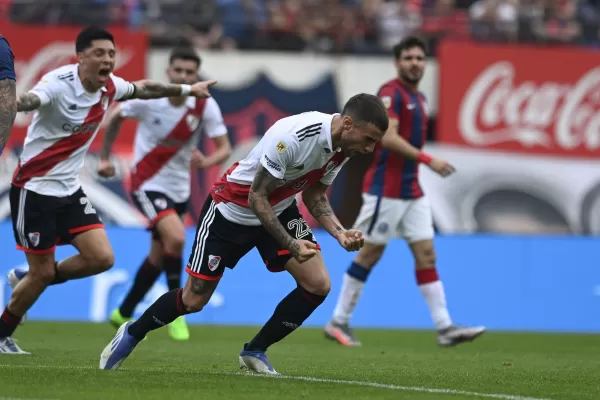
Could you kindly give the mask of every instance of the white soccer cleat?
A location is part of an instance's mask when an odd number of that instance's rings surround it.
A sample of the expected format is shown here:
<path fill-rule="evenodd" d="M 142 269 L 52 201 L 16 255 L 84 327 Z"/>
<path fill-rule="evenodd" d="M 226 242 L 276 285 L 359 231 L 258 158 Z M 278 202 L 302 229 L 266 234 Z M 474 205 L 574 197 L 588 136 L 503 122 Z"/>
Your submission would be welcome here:
<path fill-rule="evenodd" d="M 10 337 L 6 337 L 4 338 L 0 338 L 0 354 L 9 354 L 28 355 L 32 353 L 23 351 L 16 343 L 14 339 Z"/>
<path fill-rule="evenodd" d="M 486 331 L 486 328 L 482 326 L 476 327 L 461 327 L 454 325 L 449 327 L 442 330 L 438 331 L 438 335 L 437 340 L 439 345 L 444 347 L 448 347 L 453 346 L 460 343 L 468 342 L 472 341 L 481 335 Z"/>
<path fill-rule="evenodd" d="M 114 370 L 119 369 L 121 365 L 127 358 L 135 348 L 139 342 L 128 333 L 128 328 L 133 322 L 126 322 L 119 328 L 113 340 L 106 346 L 101 354 L 99 365 L 99 368 L 105 370 Z"/>
<path fill-rule="evenodd" d="M 244 345 L 244 350 L 240 351 L 239 360 L 240 368 L 260 374 L 267 375 L 280 375 L 273 367 L 267 357 L 264 351 L 251 351 L 245 350 L 247 345 Z"/>
<path fill-rule="evenodd" d="M 16 268 L 12 269 L 8 272 L 7 277 L 10 286 L 11 286 L 12 290 L 14 290 L 20 282 L 25 276 L 28 272 L 28 270 L 23 269 L 19 268 Z M 24 324 L 26 318 L 26 314 L 24 315 L 23 315 L 19 324 L 22 325 Z"/>

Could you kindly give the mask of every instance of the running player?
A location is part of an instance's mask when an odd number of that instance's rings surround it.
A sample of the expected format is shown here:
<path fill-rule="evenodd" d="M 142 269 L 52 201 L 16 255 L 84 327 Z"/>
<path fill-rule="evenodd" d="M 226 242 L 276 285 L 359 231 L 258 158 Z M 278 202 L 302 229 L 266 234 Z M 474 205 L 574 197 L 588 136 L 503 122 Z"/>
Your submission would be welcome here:
<path fill-rule="evenodd" d="M 114 176 L 115 170 L 110 158 L 110 151 L 124 118 L 139 119 L 134 148 L 134 161 L 131 177 L 132 198 L 136 206 L 148 219 L 152 236 L 150 252 L 139 268 L 132 286 L 120 306 L 111 313 L 110 322 L 117 328 L 131 319 L 135 308 L 154 284 L 164 269 L 169 290 L 181 288 L 181 274 L 185 235 L 185 227 L 182 219 L 185 215 L 190 194 L 190 164 L 196 168 L 206 168 L 224 161 L 231 153 L 231 148 L 219 106 L 213 98 L 199 99 L 192 97 L 177 96 L 151 100 L 132 100 L 122 103 L 109 118 L 105 132 L 105 138 L 98 171 L 101 176 Z M 197 79 L 201 60 L 192 47 L 175 48 L 171 53 L 167 74 L 172 84 L 193 84 Z M 189 330 L 182 315 L 169 325 L 169 335 L 176 340 L 189 340 Z M 216 151 L 205 157 L 197 148 L 201 129 L 213 140 Z"/>
<path fill-rule="evenodd" d="M 103 226 L 93 206 L 81 187 L 79 172 L 84 163 L 84 157 L 99 128 L 108 107 L 116 100 L 139 98 L 155 98 L 185 95 L 209 97 L 208 87 L 216 82 L 199 82 L 193 85 L 165 84 L 149 80 L 130 83 L 112 74 L 115 62 L 115 49 L 113 36 L 103 29 L 89 27 L 82 30 L 77 37 L 75 45 L 79 63 L 61 67 L 46 74 L 32 90 L 18 96 L 18 111 L 37 111 L 28 130 L 18 167 L 15 171 L 10 192 L 10 202 L 14 233 L 18 248 L 25 251 L 30 270 L 12 269 L 9 273 L 9 281 L 13 287 L 12 297 L 0 320 L 0 353 L 26 354 L 15 343 L 11 337 L 21 319 L 47 286 L 104 272 L 113 265 L 114 256 Z M 54 254 L 56 244 L 72 244 L 80 253 L 57 263 Z"/>
<path fill-rule="evenodd" d="M 424 72 L 426 52 L 425 43 L 416 37 L 407 37 L 393 49 L 398 77 L 384 84 L 378 94 L 387 108 L 390 120 L 388 130 L 375 152 L 374 160 L 365 176 L 363 186 L 363 203 L 354 227 L 364 232 L 365 245 L 356 256 L 346 273 L 332 320 L 325 328 L 325 336 L 347 346 L 361 345 L 349 327 L 349 321 L 369 274 L 382 255 L 387 244 L 395 237 L 403 237 L 408 243 L 415 261 L 417 283 L 429 308 L 433 321 L 438 333 L 437 339 L 440 346 L 449 346 L 474 339 L 485 331 L 484 327 L 462 328 L 453 324 L 446 305 L 444 289 L 436 270 L 436 259 L 433 243 L 434 231 L 430 205 L 419 184 L 418 173 L 419 163 L 423 163 L 441 176 L 446 177 L 455 172 L 454 167 L 445 161 L 433 158 L 421 151 L 427 136 L 427 113 L 425 96 L 417 89 Z"/>
<path fill-rule="evenodd" d="M 16 88 L 16 77 L 14 69 L 14 57 L 10 46 L 8 42 L 4 37 L 0 35 L 0 156 L 5 146 L 8 141 L 17 111 Z"/>
<path fill-rule="evenodd" d="M 100 369 L 117 369 L 148 332 L 169 323 L 182 315 L 202 310 L 209 300 L 226 268 L 234 268 L 240 259 L 252 249 L 257 248 L 269 270 L 273 272 L 287 270 L 297 282 L 297 287 L 280 302 L 269 321 L 251 341 L 244 345 L 239 357 L 240 366 L 263 374 L 277 374 L 266 356 L 266 350 L 298 328 L 325 299 L 330 289 L 330 280 L 316 240 L 297 207 L 294 196 L 300 192 L 309 211 L 330 234 L 348 251 L 358 250 L 363 244 L 362 234 L 356 230 L 345 230 L 330 207 L 326 191 L 348 158 L 354 154 L 372 152 L 388 127 L 387 113 L 381 101 L 376 96 L 361 93 L 351 98 L 346 104 L 341 114 L 330 115 L 317 112 L 308 112 L 281 119 L 273 125 L 245 159 L 233 165 L 215 184 L 204 205 L 197 229 L 195 242 L 186 270 L 190 275 L 183 289 L 173 290 L 163 295 L 136 321 L 124 323 L 101 354 Z"/>

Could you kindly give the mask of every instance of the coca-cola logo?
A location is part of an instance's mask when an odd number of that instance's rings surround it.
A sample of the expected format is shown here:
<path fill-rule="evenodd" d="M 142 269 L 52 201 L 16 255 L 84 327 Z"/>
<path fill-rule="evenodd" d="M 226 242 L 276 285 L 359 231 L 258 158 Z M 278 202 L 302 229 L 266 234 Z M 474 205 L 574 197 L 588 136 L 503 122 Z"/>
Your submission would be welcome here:
<path fill-rule="evenodd" d="M 490 146 L 508 142 L 517 142 L 526 148 L 537 147 L 570 150 L 581 148 L 590 151 L 600 148 L 600 67 L 593 68 L 584 73 L 575 83 L 563 83 L 552 81 L 536 82 L 530 79 L 516 84 L 516 76 L 519 72 L 511 62 L 502 61 L 490 65 L 476 78 L 466 92 L 459 110 L 459 129 L 463 139 L 468 143 L 475 146 Z"/>
<path fill-rule="evenodd" d="M 55 41 L 39 49 L 29 60 L 15 59 L 15 70 L 17 77 L 17 93 L 24 93 L 31 89 L 41 78 L 45 74 L 61 66 L 76 62 L 77 57 L 74 53 L 74 43 L 67 41 Z M 130 63 L 134 55 L 134 50 L 127 48 L 125 49 L 117 47 L 117 54 L 114 70 L 118 70 Z M 15 126 L 25 126 L 29 124 L 32 117 L 32 113 L 18 113 L 15 122 Z"/>
<path fill-rule="evenodd" d="M 64 131 L 76 134 L 92 133 L 96 131 L 100 125 L 96 122 L 90 122 L 92 123 L 87 123 L 80 125 L 72 125 L 68 123 L 63 124 L 62 128 Z"/>

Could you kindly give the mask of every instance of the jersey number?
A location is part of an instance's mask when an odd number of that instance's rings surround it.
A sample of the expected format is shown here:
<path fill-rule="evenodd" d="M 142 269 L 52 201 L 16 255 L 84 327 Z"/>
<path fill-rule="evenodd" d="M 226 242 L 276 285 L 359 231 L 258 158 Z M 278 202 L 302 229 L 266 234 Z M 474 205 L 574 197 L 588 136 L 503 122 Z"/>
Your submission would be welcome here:
<path fill-rule="evenodd" d="M 310 228 L 304 219 L 300 218 L 301 219 L 294 219 L 289 221 L 287 225 L 288 229 L 292 230 L 295 229 L 296 234 L 295 232 L 296 239 L 300 239 L 311 234 L 311 230 Z"/>
<path fill-rule="evenodd" d="M 85 214 L 96 214 L 96 210 L 93 207 L 91 203 L 87 197 L 81 197 L 80 200 L 80 204 L 85 206 L 84 211 Z"/>

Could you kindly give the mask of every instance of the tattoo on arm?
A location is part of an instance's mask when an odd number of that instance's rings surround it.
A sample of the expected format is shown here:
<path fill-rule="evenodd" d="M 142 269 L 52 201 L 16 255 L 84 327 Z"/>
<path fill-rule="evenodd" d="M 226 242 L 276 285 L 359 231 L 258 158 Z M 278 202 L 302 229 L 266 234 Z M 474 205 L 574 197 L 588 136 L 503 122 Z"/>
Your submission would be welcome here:
<path fill-rule="evenodd" d="M 16 85 L 14 80 L 10 79 L 5 79 L 0 81 L 0 149 L 4 148 L 4 147 L 8 141 L 17 111 L 16 90 Z"/>
<path fill-rule="evenodd" d="M 327 186 L 321 183 L 318 183 L 306 189 L 303 193 L 303 200 L 311 215 L 321 223 L 329 232 L 333 237 L 345 230 L 335 215 L 331 207 L 330 203 L 326 194 Z"/>
<path fill-rule="evenodd" d="M 177 96 L 181 96 L 181 85 L 177 84 L 172 84 L 164 83 L 152 80 L 142 80 L 134 83 L 136 90 L 132 98 L 145 99 L 159 98 Z"/>
<path fill-rule="evenodd" d="M 41 100 L 36 94 L 29 92 L 20 95 L 17 104 L 18 108 L 17 112 L 29 111 L 33 111 L 37 109 L 41 106 Z"/>
<path fill-rule="evenodd" d="M 111 151 L 112 146 L 116 138 L 121 126 L 123 119 L 117 113 L 108 123 L 105 129 L 104 136 L 103 145 L 100 155 L 101 159 L 108 159 Z"/>
<path fill-rule="evenodd" d="M 218 284 L 219 280 L 209 280 L 211 281 L 206 280 L 198 279 L 200 278 L 191 277 L 191 290 L 194 294 L 202 296 L 207 296 L 205 295 L 211 296 Z"/>
<path fill-rule="evenodd" d="M 294 238 L 290 236 L 279 220 L 272 207 L 269 203 L 268 196 L 278 185 L 282 181 L 271 175 L 260 163 L 250 190 L 248 199 L 250 207 L 267 231 L 282 245 L 289 250 L 294 256 L 300 249 L 296 243 Z"/>

